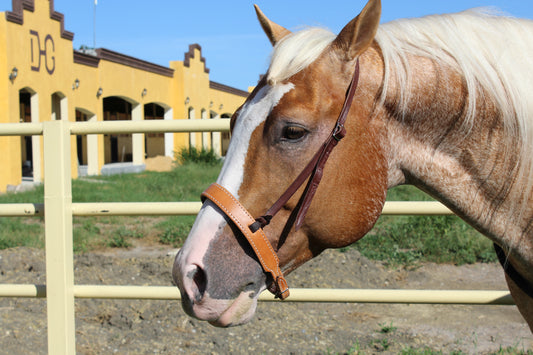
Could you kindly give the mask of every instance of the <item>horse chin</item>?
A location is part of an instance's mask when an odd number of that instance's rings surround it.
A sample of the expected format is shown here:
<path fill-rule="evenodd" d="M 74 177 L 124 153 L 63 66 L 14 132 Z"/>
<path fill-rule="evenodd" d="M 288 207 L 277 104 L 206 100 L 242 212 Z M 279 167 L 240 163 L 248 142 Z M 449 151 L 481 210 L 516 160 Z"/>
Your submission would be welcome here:
<path fill-rule="evenodd" d="M 218 327 L 227 327 L 236 326 L 248 323 L 254 316 L 257 305 L 258 297 L 259 293 L 252 291 L 246 291 L 240 293 L 235 299 L 217 299 L 211 297 L 206 293 L 204 298 L 199 301 L 192 301 L 188 295 L 182 292 L 182 305 L 185 312 L 190 316 L 202 321 L 206 321 L 212 325 Z"/>
<path fill-rule="evenodd" d="M 199 304 L 194 304 L 192 307 L 192 313 L 191 315 L 198 319 L 207 321 L 212 325 L 218 327 L 227 327 L 236 326 L 248 323 L 252 319 L 257 307 L 257 296 L 255 296 L 255 292 L 242 292 L 238 297 L 233 300 L 221 300 L 213 299 L 208 297 Z"/>
<path fill-rule="evenodd" d="M 257 298 L 250 298 L 250 294 L 244 294 L 243 292 L 239 298 L 235 300 L 231 306 L 223 312 L 217 320 L 213 321 L 209 321 L 210 324 L 217 327 L 228 327 L 242 325 L 248 323 L 253 317 L 255 313 L 257 305 Z"/>

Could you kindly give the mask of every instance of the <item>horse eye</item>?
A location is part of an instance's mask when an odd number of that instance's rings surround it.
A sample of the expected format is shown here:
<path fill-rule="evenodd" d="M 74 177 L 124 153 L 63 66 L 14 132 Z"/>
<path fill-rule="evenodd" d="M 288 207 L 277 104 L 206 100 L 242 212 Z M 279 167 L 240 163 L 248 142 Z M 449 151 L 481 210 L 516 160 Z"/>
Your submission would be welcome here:
<path fill-rule="evenodd" d="M 283 129 L 282 136 L 283 140 L 288 140 L 293 141 L 298 140 L 302 138 L 307 134 L 307 130 L 302 127 L 298 126 L 287 126 Z"/>

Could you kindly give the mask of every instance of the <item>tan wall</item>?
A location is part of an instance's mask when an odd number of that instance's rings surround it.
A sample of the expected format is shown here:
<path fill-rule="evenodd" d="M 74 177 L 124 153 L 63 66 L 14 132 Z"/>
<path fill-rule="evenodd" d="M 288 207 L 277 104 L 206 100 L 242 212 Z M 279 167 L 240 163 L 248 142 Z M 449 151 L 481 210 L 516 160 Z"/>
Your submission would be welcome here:
<path fill-rule="evenodd" d="M 20 137 L 0 137 L 0 192 L 8 184 L 13 181 L 20 181 L 21 170 L 20 167 Z M 18 122 L 18 113 L 15 115 L 12 114 L 13 108 L 13 101 L 10 96 L 11 87 L 11 83 L 6 77 L 6 73 L 10 72 L 12 67 L 8 67 L 8 60 L 6 55 L 0 55 L 0 72 L 4 74 L 0 83 L 0 105 L 2 122 Z M 0 19 L 0 50 L 3 54 L 7 52 L 7 43 L 6 22 Z M 18 108 L 18 99 L 16 103 Z"/>
<path fill-rule="evenodd" d="M 190 109 L 194 110 L 194 119 L 200 119 L 202 110 L 206 110 L 209 104 L 209 96 L 206 94 L 209 88 L 209 75 L 208 70 L 205 65 L 205 60 L 201 56 L 201 47 L 196 45 L 191 45 L 184 61 L 175 61 L 170 63 L 171 68 L 175 70 L 176 85 L 180 95 L 174 96 L 183 101 L 175 103 L 181 107 L 179 111 L 180 117 L 189 119 L 189 113 Z M 189 147 L 189 134 L 175 134 L 174 146 L 176 151 L 184 147 Z M 190 133 L 194 136 L 193 141 L 197 142 L 197 148 L 202 139 L 201 133 Z"/>
<path fill-rule="evenodd" d="M 113 96 L 121 97 L 132 104 L 132 109 L 137 108 L 136 118 L 144 119 L 144 104 L 157 103 L 175 119 L 187 119 L 189 108 L 194 108 L 198 120 L 204 109 L 206 118 L 212 114 L 232 113 L 244 101 L 246 93 L 220 85 L 210 89 L 209 73 L 199 45 L 191 45 L 183 61 L 170 61 L 170 69 L 104 49 L 97 49 L 97 56 L 80 55 L 72 50 L 73 33 L 62 31 L 62 15 L 55 12 L 51 18 L 49 0 L 35 0 L 33 9 L 27 8 L 21 13 L 10 11 L 0 14 L 0 73 L 9 73 L 15 66 L 18 70 L 18 77 L 11 82 L 6 75 L 0 75 L 0 123 L 19 122 L 20 115 L 19 92 L 25 88 L 33 94 L 32 116 L 35 123 L 58 119 L 76 120 L 76 109 L 82 112 L 90 119 L 103 120 L 103 98 Z M 22 146 L 20 137 L 0 137 L 0 192 L 5 191 L 7 185 L 16 185 L 21 182 Z M 93 173 L 99 173 L 104 164 L 107 151 L 104 136 L 100 135 L 81 139 Z M 36 137 L 33 146 L 36 180 L 42 176 L 42 137 Z M 137 162 L 143 162 L 145 149 L 143 135 L 133 136 L 122 140 L 132 140 L 135 153 L 128 151 L 129 154 L 137 154 Z M 189 146 L 189 134 L 181 133 L 173 135 L 173 150 Z M 193 133 L 199 148 L 203 143 L 212 148 L 213 134 Z M 149 140 L 147 149 L 164 153 L 164 138 Z M 72 176 L 77 178 L 77 158 L 76 137 L 72 137 Z M 14 9 L 21 3 L 32 3 L 22 0 L 14 0 Z M 54 117 L 52 111 L 61 111 L 61 117 Z M 98 88 L 102 88 L 102 96 L 97 96 Z M 73 86 L 77 79 L 79 87 Z"/>
<path fill-rule="evenodd" d="M 176 88 L 174 92 L 178 93 L 175 98 L 185 98 L 185 105 L 181 102 L 175 104 L 181 107 L 179 115 L 187 119 L 190 109 L 194 110 L 195 119 L 202 119 L 202 111 L 207 119 L 213 116 L 231 116 L 243 103 L 249 93 L 216 83 L 209 82 L 209 70 L 206 66 L 205 60 L 201 55 L 201 48 L 197 45 L 191 45 L 184 61 L 175 61 L 170 63 L 170 67 L 175 70 L 175 79 L 174 84 Z M 196 148 L 201 148 L 203 144 L 209 148 L 213 147 L 212 142 L 213 135 L 208 133 L 195 133 Z M 189 145 L 189 134 L 176 134 L 175 143 L 175 149 L 178 150 Z M 207 144 L 202 143 L 207 140 Z"/>
<path fill-rule="evenodd" d="M 227 115 L 231 116 L 244 102 L 244 97 L 233 94 L 228 93 L 220 90 L 214 89 L 209 89 L 209 95 L 211 102 L 213 102 L 211 110 L 220 116 Z"/>

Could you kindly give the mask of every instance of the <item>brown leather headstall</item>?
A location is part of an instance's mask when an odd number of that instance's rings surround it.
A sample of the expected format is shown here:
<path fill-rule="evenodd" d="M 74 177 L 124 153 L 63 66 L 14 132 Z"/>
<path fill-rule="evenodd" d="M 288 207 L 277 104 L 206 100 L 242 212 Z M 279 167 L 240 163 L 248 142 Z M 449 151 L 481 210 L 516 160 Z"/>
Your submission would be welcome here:
<path fill-rule="evenodd" d="M 308 182 L 296 207 L 288 220 L 284 229 L 288 233 L 294 223 L 296 231 L 300 228 L 323 175 L 323 170 L 332 150 L 346 134 L 344 125 L 354 97 L 359 78 L 359 59 L 357 59 L 354 74 L 346 95 L 345 101 L 334 128 L 329 136 L 312 159 L 288 188 L 263 216 L 254 219 L 246 209 L 232 194 L 219 184 L 214 183 L 202 193 L 202 202 L 207 198 L 215 204 L 222 212 L 228 216 L 249 242 L 260 262 L 264 271 L 272 276 L 273 282 L 268 288 L 277 298 L 284 299 L 290 295 L 287 283 L 279 266 L 279 259 L 276 251 L 264 233 L 263 229 L 304 183 L 307 179 Z"/>
<path fill-rule="evenodd" d="M 289 291 L 287 283 L 280 269 L 278 257 L 271 244 L 264 233 L 263 228 L 253 231 L 249 228 L 255 221 L 251 215 L 232 194 L 219 184 L 213 183 L 202 193 L 202 197 L 210 200 L 225 214 L 230 218 L 235 225 L 242 233 L 248 241 L 257 256 L 262 267 L 265 272 L 270 273 L 273 279 L 273 285 L 268 289 L 282 300 L 289 296 Z"/>

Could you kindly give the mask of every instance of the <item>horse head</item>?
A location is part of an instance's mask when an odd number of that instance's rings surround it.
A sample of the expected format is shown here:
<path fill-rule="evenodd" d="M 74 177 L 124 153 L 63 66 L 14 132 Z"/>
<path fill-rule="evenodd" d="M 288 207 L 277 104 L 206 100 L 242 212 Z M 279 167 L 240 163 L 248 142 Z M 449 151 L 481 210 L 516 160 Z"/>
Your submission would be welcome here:
<path fill-rule="evenodd" d="M 217 184 L 225 189 L 253 216 L 260 216 L 283 194 L 329 136 L 342 109 L 347 89 L 354 73 L 357 60 L 362 56 L 360 82 L 345 124 L 348 135 L 331 154 L 323 172 L 323 179 L 302 223 L 296 228 L 287 222 L 298 207 L 302 187 L 280 207 L 279 212 L 263 230 L 268 242 L 276 252 L 281 270 L 287 274 L 326 249 L 347 246 L 365 235 L 380 215 L 387 190 L 387 169 L 386 150 L 382 147 L 383 129 L 372 117 L 377 114 L 376 98 L 380 90 L 382 71 L 379 53 L 374 41 L 380 18 L 381 5 L 379 0 L 370 0 L 360 14 L 346 25 L 337 36 L 326 30 L 311 29 L 293 33 L 271 21 L 256 7 L 258 18 L 274 49 L 269 70 L 245 102 L 234 114 L 231 121 L 232 138 Z M 248 322 L 254 314 L 259 294 L 272 283 L 271 276 L 264 271 L 253 248 L 234 221 L 211 200 L 207 198 L 187 239 L 174 262 L 173 277 L 181 292 L 183 307 L 188 314 L 218 326 L 236 325 Z"/>

